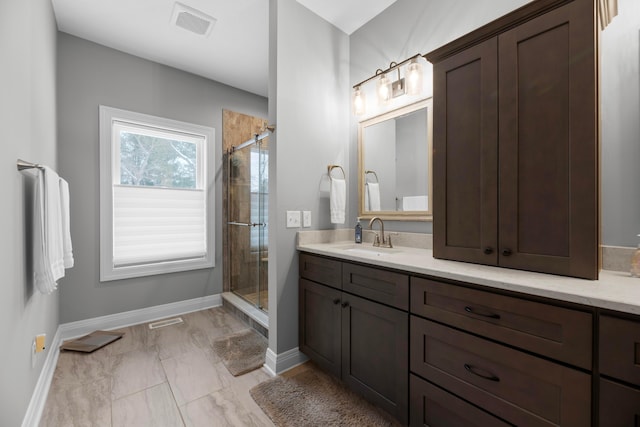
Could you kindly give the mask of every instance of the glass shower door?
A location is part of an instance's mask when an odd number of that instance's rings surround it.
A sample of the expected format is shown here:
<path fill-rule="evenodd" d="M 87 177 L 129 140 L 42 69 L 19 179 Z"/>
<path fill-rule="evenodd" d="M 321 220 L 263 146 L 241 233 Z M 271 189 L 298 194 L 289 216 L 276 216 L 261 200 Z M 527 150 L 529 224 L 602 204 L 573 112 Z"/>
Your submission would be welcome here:
<path fill-rule="evenodd" d="M 228 224 L 229 278 L 231 291 L 262 310 L 267 311 L 268 305 L 267 279 L 268 265 L 268 243 L 267 228 L 268 206 L 268 148 L 266 138 L 239 149 L 232 149 L 228 154 Z"/>

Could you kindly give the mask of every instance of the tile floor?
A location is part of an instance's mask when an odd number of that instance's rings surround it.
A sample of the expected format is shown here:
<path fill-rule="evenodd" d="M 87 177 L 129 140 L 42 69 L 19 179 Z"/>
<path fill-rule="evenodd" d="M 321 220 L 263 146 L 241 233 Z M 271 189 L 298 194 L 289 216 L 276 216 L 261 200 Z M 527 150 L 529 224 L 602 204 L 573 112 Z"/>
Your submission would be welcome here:
<path fill-rule="evenodd" d="M 138 427 L 221 426 L 274 426 L 270 420 L 251 398 L 249 389 L 270 377 L 263 368 L 234 378 L 224 366 L 212 348 L 213 339 L 247 328 L 246 324 L 240 321 L 227 308 L 219 307 L 181 316 L 185 323 L 152 330 L 145 324 L 121 329 L 126 333 L 123 338 L 91 354 L 61 352 L 40 424 L 40 427 L 95 426 L 115 427 L 126 426 Z"/>

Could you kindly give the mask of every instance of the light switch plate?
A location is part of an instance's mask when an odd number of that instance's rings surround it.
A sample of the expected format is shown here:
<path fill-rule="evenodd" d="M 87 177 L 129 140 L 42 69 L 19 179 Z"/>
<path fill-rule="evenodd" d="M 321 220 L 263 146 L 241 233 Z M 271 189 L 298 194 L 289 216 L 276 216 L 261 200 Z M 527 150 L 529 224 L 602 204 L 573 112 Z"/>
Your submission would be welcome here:
<path fill-rule="evenodd" d="M 310 227 L 311 225 L 311 211 L 303 211 L 303 227 Z"/>
<path fill-rule="evenodd" d="M 299 228 L 301 225 L 301 218 L 300 211 L 287 211 L 286 214 L 286 228 Z"/>

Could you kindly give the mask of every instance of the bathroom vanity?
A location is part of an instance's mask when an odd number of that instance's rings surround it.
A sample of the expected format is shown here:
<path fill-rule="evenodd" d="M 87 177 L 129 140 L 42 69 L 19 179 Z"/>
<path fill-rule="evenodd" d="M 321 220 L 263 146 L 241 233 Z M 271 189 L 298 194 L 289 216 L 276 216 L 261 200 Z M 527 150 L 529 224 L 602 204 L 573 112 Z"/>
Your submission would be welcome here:
<path fill-rule="evenodd" d="M 435 259 L 431 250 L 399 246 L 392 249 L 374 248 L 369 242 L 358 245 L 330 238 L 324 243 L 310 243 L 301 238 L 298 245 L 300 265 L 299 314 L 299 349 L 319 365 L 342 379 L 348 386 L 393 415 L 404 424 L 438 426 L 465 425 L 488 426 L 518 425 L 537 426 L 628 426 L 640 418 L 640 282 L 625 273 L 601 271 L 599 281 L 593 281 Z"/>

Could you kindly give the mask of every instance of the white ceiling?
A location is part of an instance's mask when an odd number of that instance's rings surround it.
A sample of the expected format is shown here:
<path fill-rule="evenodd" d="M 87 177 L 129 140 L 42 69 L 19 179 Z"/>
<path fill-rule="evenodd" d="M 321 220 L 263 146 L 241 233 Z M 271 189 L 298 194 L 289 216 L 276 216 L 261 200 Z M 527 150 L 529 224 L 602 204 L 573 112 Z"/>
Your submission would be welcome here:
<path fill-rule="evenodd" d="M 298 2 L 337 27 L 349 35 L 380 13 L 397 0 L 297 0 Z"/>
<path fill-rule="evenodd" d="M 170 66 L 263 96 L 267 96 L 268 74 L 268 0 L 180 0 L 183 4 L 209 15 L 217 20 L 209 37 L 199 36 L 171 23 L 175 0 L 52 0 L 58 27 L 60 31 L 143 58 Z M 397 0 L 296 0 L 300 3 L 345 32 L 350 34 Z"/>

